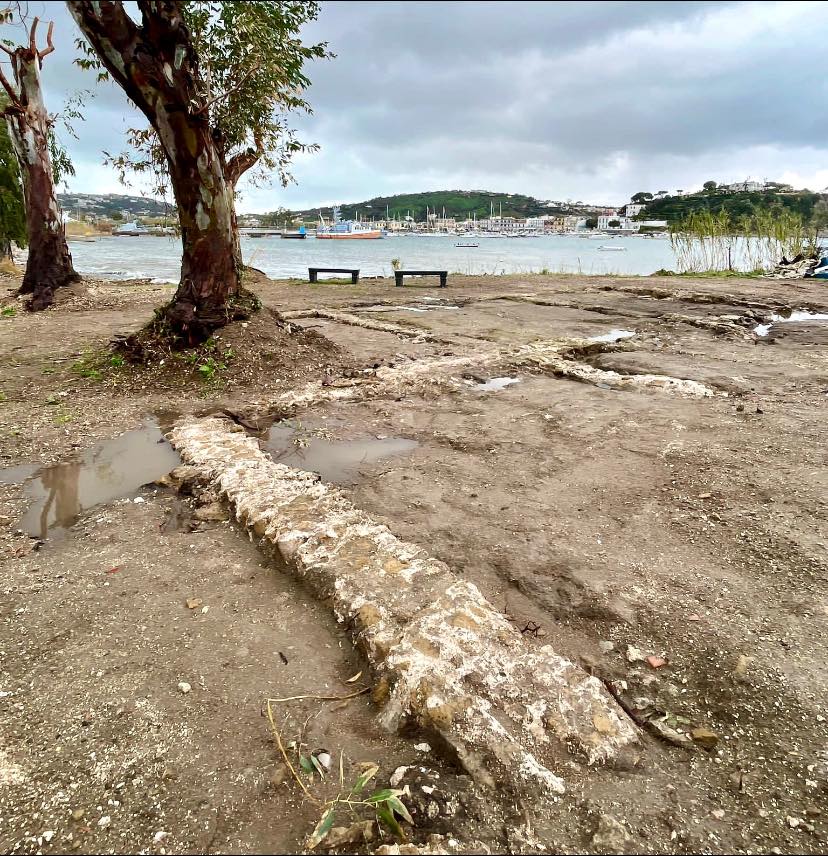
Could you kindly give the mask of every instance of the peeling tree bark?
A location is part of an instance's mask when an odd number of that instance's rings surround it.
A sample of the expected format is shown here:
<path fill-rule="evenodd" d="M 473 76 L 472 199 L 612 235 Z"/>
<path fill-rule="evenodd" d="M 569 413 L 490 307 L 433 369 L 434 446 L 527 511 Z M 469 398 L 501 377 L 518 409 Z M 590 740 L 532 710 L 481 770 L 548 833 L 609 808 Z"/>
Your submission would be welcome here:
<path fill-rule="evenodd" d="M 65 230 L 54 184 L 48 137 L 50 120 L 43 100 L 40 73 L 43 57 L 52 51 L 50 24 L 47 48 L 38 51 L 36 44 L 37 17 L 30 30 L 30 45 L 13 50 L 3 47 L 11 61 L 13 80 L 7 80 L 0 71 L 0 80 L 9 99 L 4 115 L 20 169 L 24 195 L 29 252 L 25 274 L 19 293 L 32 295 L 27 307 L 33 310 L 45 309 L 53 303 L 56 289 L 81 279 L 74 269 L 66 239 Z"/>
<path fill-rule="evenodd" d="M 147 118 L 157 133 L 168 162 L 171 182 L 178 208 L 183 242 L 181 281 L 172 302 L 166 307 L 163 318 L 173 338 L 190 345 L 199 343 L 233 318 L 246 316 L 251 302 L 241 301 L 241 265 L 233 201 L 233 185 L 226 180 L 221 149 L 213 134 L 197 88 L 198 61 L 178 2 L 137 0 L 143 21 L 139 27 L 125 12 L 122 3 L 67 0 L 68 9 L 107 70 Z"/>

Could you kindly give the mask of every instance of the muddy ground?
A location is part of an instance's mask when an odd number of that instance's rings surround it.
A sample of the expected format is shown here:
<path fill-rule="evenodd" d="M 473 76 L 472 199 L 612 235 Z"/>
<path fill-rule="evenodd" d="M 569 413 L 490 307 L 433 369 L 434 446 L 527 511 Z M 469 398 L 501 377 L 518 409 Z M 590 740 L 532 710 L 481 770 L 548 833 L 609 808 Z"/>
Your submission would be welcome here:
<path fill-rule="evenodd" d="M 505 365 L 469 375 L 455 391 L 313 407 L 280 426 L 278 453 L 344 484 L 352 501 L 474 582 L 524 633 L 527 645 L 548 644 L 602 678 L 642 728 L 642 755 L 625 769 L 566 770 L 569 793 L 540 832 L 546 849 L 562 852 L 823 852 L 828 844 L 827 500 L 828 322 L 775 322 L 764 337 L 753 328 L 793 309 L 828 312 L 825 286 L 778 280 L 511 276 L 453 277 L 447 290 L 368 280 L 357 286 L 254 280 L 268 310 L 333 310 L 406 327 L 409 334 L 385 332 L 319 317 L 283 321 L 269 312 L 224 333 L 193 361 L 134 368 L 113 363 L 104 350 L 111 336 L 138 328 L 171 292 L 163 285 L 91 282 L 45 314 L 6 311 L 0 319 L 0 451 L 0 512 L 4 529 L 0 559 L 0 848 L 4 852 L 301 852 L 320 811 L 286 772 L 262 708 L 266 698 L 349 695 L 364 687 L 362 665 L 323 604 L 273 568 L 233 523 L 153 482 L 164 469 L 151 446 L 178 414 L 226 409 L 245 421 L 279 394 L 318 379 L 335 386 L 364 369 L 559 337 L 596 337 L 618 329 L 636 333 L 584 359 L 622 374 L 654 373 L 700 381 L 716 394 L 694 399 L 658 389 L 620 391 Z M 367 694 L 339 702 L 305 699 L 275 705 L 283 742 L 301 740 L 304 752 L 327 750 L 350 783 L 368 762 L 378 763 L 383 786 L 398 766 L 422 766 L 436 790 L 428 800 L 412 780 L 416 842 L 437 831 L 498 853 L 526 850 L 525 817 L 507 798 L 481 792 L 413 735 L 388 735 L 379 728 Z M 43 530 L 19 531 L 26 507 L 51 496 Z M 624 824 L 613 845 L 593 838 L 603 814 Z M 322 780 L 302 774 L 315 797 L 330 798 L 337 771 Z M 478 387 L 494 375 L 519 379 L 497 392 Z M 89 471 L 112 487 L 96 494 L 87 481 Z M 37 466 L 76 462 L 44 476 Z M 698 728 L 692 746 L 673 745 Z M 130 485 L 118 482 L 127 461 Z"/>

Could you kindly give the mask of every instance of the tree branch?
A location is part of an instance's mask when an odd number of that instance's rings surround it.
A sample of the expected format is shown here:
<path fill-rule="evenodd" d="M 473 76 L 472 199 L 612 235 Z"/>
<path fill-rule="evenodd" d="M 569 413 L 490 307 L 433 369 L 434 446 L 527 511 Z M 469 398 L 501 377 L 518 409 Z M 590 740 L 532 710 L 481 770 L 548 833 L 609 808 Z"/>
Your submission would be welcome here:
<path fill-rule="evenodd" d="M 248 149 L 235 155 L 226 165 L 225 172 L 225 176 L 229 185 L 234 188 L 239 179 L 244 173 L 254 166 L 264 153 L 264 144 L 260 133 L 255 133 L 254 138 L 256 146 L 256 150 Z"/>
<path fill-rule="evenodd" d="M 29 32 L 29 50 L 35 55 L 37 55 L 36 38 L 36 33 L 40 18 L 35 16 L 32 22 L 31 28 Z"/>
<path fill-rule="evenodd" d="M 42 61 L 43 58 L 55 50 L 52 39 L 54 27 L 54 21 L 50 21 L 47 33 L 47 47 L 37 53 L 38 58 Z"/>
<path fill-rule="evenodd" d="M 20 103 L 19 96 L 6 77 L 1 66 L 0 69 L 0 81 L 10 100 L 14 106 L 19 107 Z"/>

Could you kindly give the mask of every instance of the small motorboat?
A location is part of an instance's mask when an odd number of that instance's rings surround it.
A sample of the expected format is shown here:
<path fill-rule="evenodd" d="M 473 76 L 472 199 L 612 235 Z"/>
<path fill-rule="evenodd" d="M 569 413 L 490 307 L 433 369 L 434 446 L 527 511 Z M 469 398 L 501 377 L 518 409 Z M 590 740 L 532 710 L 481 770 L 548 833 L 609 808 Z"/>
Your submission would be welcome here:
<path fill-rule="evenodd" d="M 597 251 L 626 251 L 627 248 L 622 246 L 614 246 L 602 245 L 597 247 Z"/>
<path fill-rule="evenodd" d="M 459 242 L 455 243 L 455 248 L 478 248 L 480 243 L 468 243 Z"/>

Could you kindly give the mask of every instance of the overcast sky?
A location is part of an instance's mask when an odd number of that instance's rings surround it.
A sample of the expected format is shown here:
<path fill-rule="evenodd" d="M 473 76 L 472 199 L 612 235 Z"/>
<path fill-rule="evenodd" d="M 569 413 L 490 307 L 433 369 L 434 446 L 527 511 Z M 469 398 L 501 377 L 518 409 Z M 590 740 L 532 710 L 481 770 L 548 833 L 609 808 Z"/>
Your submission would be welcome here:
<path fill-rule="evenodd" d="M 284 189 L 278 185 L 245 191 L 239 210 L 255 212 L 361 200 L 378 195 L 441 189 L 477 189 L 525 193 L 545 199 L 621 203 L 638 190 L 695 189 L 705 180 L 771 179 L 822 191 L 828 184 L 828 83 L 824 55 L 828 37 L 828 2 L 578 2 L 574 3 L 428 2 L 323 2 L 319 20 L 307 29 L 307 39 L 328 41 L 337 58 L 310 66 L 312 115 L 297 121 L 304 140 L 321 144 L 321 151 L 295 161 L 296 184 Z M 67 140 L 77 171 L 68 188 L 80 192 L 127 192 L 112 171 L 101 166 L 101 150 L 121 151 L 124 130 L 137 120 L 115 84 L 94 85 L 94 77 L 72 66 L 76 29 L 62 3 L 31 2 L 30 10 L 55 19 L 57 51 L 44 61 L 48 106 L 56 110 L 74 89 L 95 88 L 97 96 L 86 104 L 87 121 L 77 126 L 79 140 Z"/>

